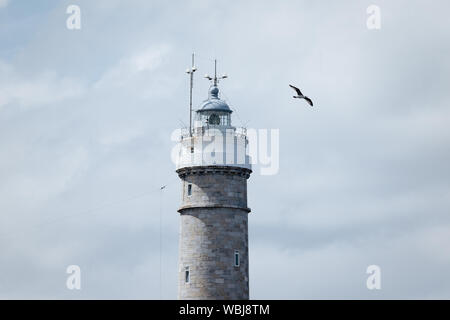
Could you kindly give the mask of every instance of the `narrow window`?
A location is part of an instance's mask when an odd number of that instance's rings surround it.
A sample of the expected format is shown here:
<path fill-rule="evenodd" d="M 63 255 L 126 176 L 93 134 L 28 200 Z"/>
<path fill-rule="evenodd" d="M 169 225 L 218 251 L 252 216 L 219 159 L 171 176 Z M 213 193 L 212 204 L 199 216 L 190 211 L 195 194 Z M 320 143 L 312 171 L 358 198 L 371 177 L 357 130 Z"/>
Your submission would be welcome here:
<path fill-rule="evenodd" d="M 194 147 L 191 147 L 190 150 L 191 153 L 194 153 Z"/>
<path fill-rule="evenodd" d="M 188 196 L 191 196 L 192 194 L 192 184 L 188 184 L 188 187 L 187 192 Z"/>
<path fill-rule="evenodd" d="M 190 270 L 189 266 L 186 266 L 185 269 L 185 283 L 189 283 L 190 281 Z"/>
<path fill-rule="evenodd" d="M 240 263 L 239 251 L 235 250 L 234 255 L 234 265 L 235 267 L 239 267 Z"/>

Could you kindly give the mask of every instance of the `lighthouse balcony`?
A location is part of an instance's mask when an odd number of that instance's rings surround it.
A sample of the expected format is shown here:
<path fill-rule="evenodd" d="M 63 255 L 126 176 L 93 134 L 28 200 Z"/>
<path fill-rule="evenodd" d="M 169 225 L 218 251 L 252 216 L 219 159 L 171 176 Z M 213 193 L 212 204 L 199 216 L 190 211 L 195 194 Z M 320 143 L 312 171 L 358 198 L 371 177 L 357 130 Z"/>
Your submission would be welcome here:
<path fill-rule="evenodd" d="M 197 127 L 191 136 L 188 132 L 183 132 L 179 145 L 177 160 L 177 169 L 185 167 L 204 166 L 224 166 L 239 167 L 251 170 L 251 158 L 248 154 L 248 142 L 245 130 L 242 128 L 228 127 L 213 128 Z"/>

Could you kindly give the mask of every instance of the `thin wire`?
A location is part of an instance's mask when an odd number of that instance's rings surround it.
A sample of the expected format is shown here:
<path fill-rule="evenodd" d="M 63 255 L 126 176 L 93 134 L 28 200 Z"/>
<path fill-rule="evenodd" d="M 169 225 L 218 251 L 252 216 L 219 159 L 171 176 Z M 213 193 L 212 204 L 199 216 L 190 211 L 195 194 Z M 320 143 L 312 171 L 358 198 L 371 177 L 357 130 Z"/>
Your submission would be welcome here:
<path fill-rule="evenodd" d="M 179 118 L 178 119 L 182 127 L 183 128 L 187 129 L 187 125 Z"/>
<path fill-rule="evenodd" d="M 242 127 L 245 127 L 244 123 L 240 117 L 238 112 L 237 111 L 232 105 L 231 103 L 231 106 L 230 106 L 233 111 L 233 113 L 234 111 L 238 120 L 241 124 Z M 228 96 L 224 93 L 223 89 L 219 90 L 221 91 L 221 95 L 225 97 L 225 100 L 228 104 L 229 100 Z M 246 123 L 247 125 L 249 121 L 247 121 Z"/>
<path fill-rule="evenodd" d="M 149 191 L 128 197 L 120 200 L 107 203 L 101 204 L 92 208 L 70 215 L 63 216 L 54 218 L 55 219 L 45 221 L 31 228 L 32 230 L 40 228 L 68 219 L 81 216 L 82 215 L 87 215 L 97 211 L 104 208 L 123 203 L 150 195 L 161 190 L 161 188 L 153 188 Z M 164 188 L 168 186 L 173 184 L 179 178 L 174 178 L 164 186 Z M 4 234 L 0 236 L 0 238 L 4 238 L 11 237 L 11 234 Z M 21 233 L 14 233 L 13 236 L 19 236 Z M 24 230 L 23 233 L 27 233 Z"/>
<path fill-rule="evenodd" d="M 160 300 L 162 300 L 162 217 L 163 195 L 163 191 L 165 187 L 166 186 L 164 186 L 160 188 L 160 201 L 159 220 L 159 252 L 160 258 L 159 256 L 160 262 L 160 275 L 159 273 L 160 279 Z"/>

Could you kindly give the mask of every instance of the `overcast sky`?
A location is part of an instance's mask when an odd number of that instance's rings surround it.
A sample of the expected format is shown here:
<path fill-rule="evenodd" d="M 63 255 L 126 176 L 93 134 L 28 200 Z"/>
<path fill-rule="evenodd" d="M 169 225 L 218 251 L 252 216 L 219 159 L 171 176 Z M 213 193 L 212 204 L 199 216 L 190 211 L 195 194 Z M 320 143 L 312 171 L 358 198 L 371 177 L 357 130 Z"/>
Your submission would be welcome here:
<path fill-rule="evenodd" d="M 195 51 L 198 69 L 194 92 L 195 107 L 206 97 L 209 83 L 200 76 L 213 72 L 213 60 L 217 57 L 219 72 L 230 76 L 220 84 L 222 95 L 234 109 L 233 124 L 251 128 L 280 130 L 280 168 L 277 175 L 261 175 L 257 167 L 248 182 L 249 204 L 250 297 L 254 299 L 377 298 L 450 298 L 450 73 L 450 33 L 447 1 L 265 1 L 140 1 L 94 0 L 49 1 L 0 0 L 0 298 L 79 299 L 108 298 L 176 299 L 177 287 L 177 257 L 181 187 L 169 154 L 175 144 L 170 138 L 173 131 L 188 122 L 188 77 L 184 70 L 190 66 L 191 53 Z M 82 290 L 66 289 L 66 268 L 70 265 L 80 265 Z M 366 289 L 366 267 L 374 264 L 381 267 L 381 290 Z M 66 8 L 73 3 L 81 8 L 81 30 L 68 30 Z M 366 8 L 373 3 L 381 8 L 381 30 L 368 30 Z M 289 83 L 297 84 L 315 103 L 314 109 L 293 98 Z"/>

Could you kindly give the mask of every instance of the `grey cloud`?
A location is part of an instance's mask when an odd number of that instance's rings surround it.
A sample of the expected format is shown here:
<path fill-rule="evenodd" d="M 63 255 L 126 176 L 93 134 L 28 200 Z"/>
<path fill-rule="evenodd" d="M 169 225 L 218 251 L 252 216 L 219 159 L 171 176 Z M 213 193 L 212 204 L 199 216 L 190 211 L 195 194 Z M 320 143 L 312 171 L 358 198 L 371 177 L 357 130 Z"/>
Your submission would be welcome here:
<path fill-rule="evenodd" d="M 0 75 L 0 253 L 0 298 L 159 298 L 159 215 L 162 210 L 163 268 L 163 298 L 176 298 L 179 185 L 169 153 L 174 145 L 169 136 L 187 117 L 188 85 L 184 70 L 190 63 L 190 53 L 195 50 L 199 69 L 194 88 L 194 105 L 205 98 L 208 85 L 199 75 L 212 72 L 214 56 L 219 59 L 219 71 L 230 75 L 221 85 L 221 91 L 235 110 L 234 124 L 248 123 L 249 128 L 280 128 L 280 172 L 273 176 L 261 176 L 256 169 L 249 181 L 250 229 L 250 293 L 252 298 L 449 298 L 450 286 L 446 273 L 450 265 L 449 240 L 449 143 L 448 36 L 445 2 L 430 7 L 422 3 L 380 1 L 383 27 L 378 32 L 366 30 L 366 2 L 354 1 L 339 3 L 292 1 L 282 3 L 253 1 L 232 5 L 222 1 L 163 2 L 161 1 L 79 1 L 83 18 L 80 33 L 65 29 L 65 2 L 46 7 L 12 1 L 0 14 L 7 11 L 17 19 L 4 18 L 18 40 L 13 42 L 1 32 L 0 39 L 9 45 L 0 52 L 2 67 L 13 75 L 12 81 Z M 65 289 L 65 268 L 70 264 L 80 264 L 83 274 L 83 288 L 79 293 Z M 370 264 L 380 264 L 383 276 L 382 291 L 374 292 L 365 289 L 365 268 Z M 292 100 L 288 83 L 299 84 L 318 106 L 311 109 Z M 33 84 L 27 94 L 10 88 L 21 88 Z M 166 184 L 161 208 L 159 187 Z"/>

